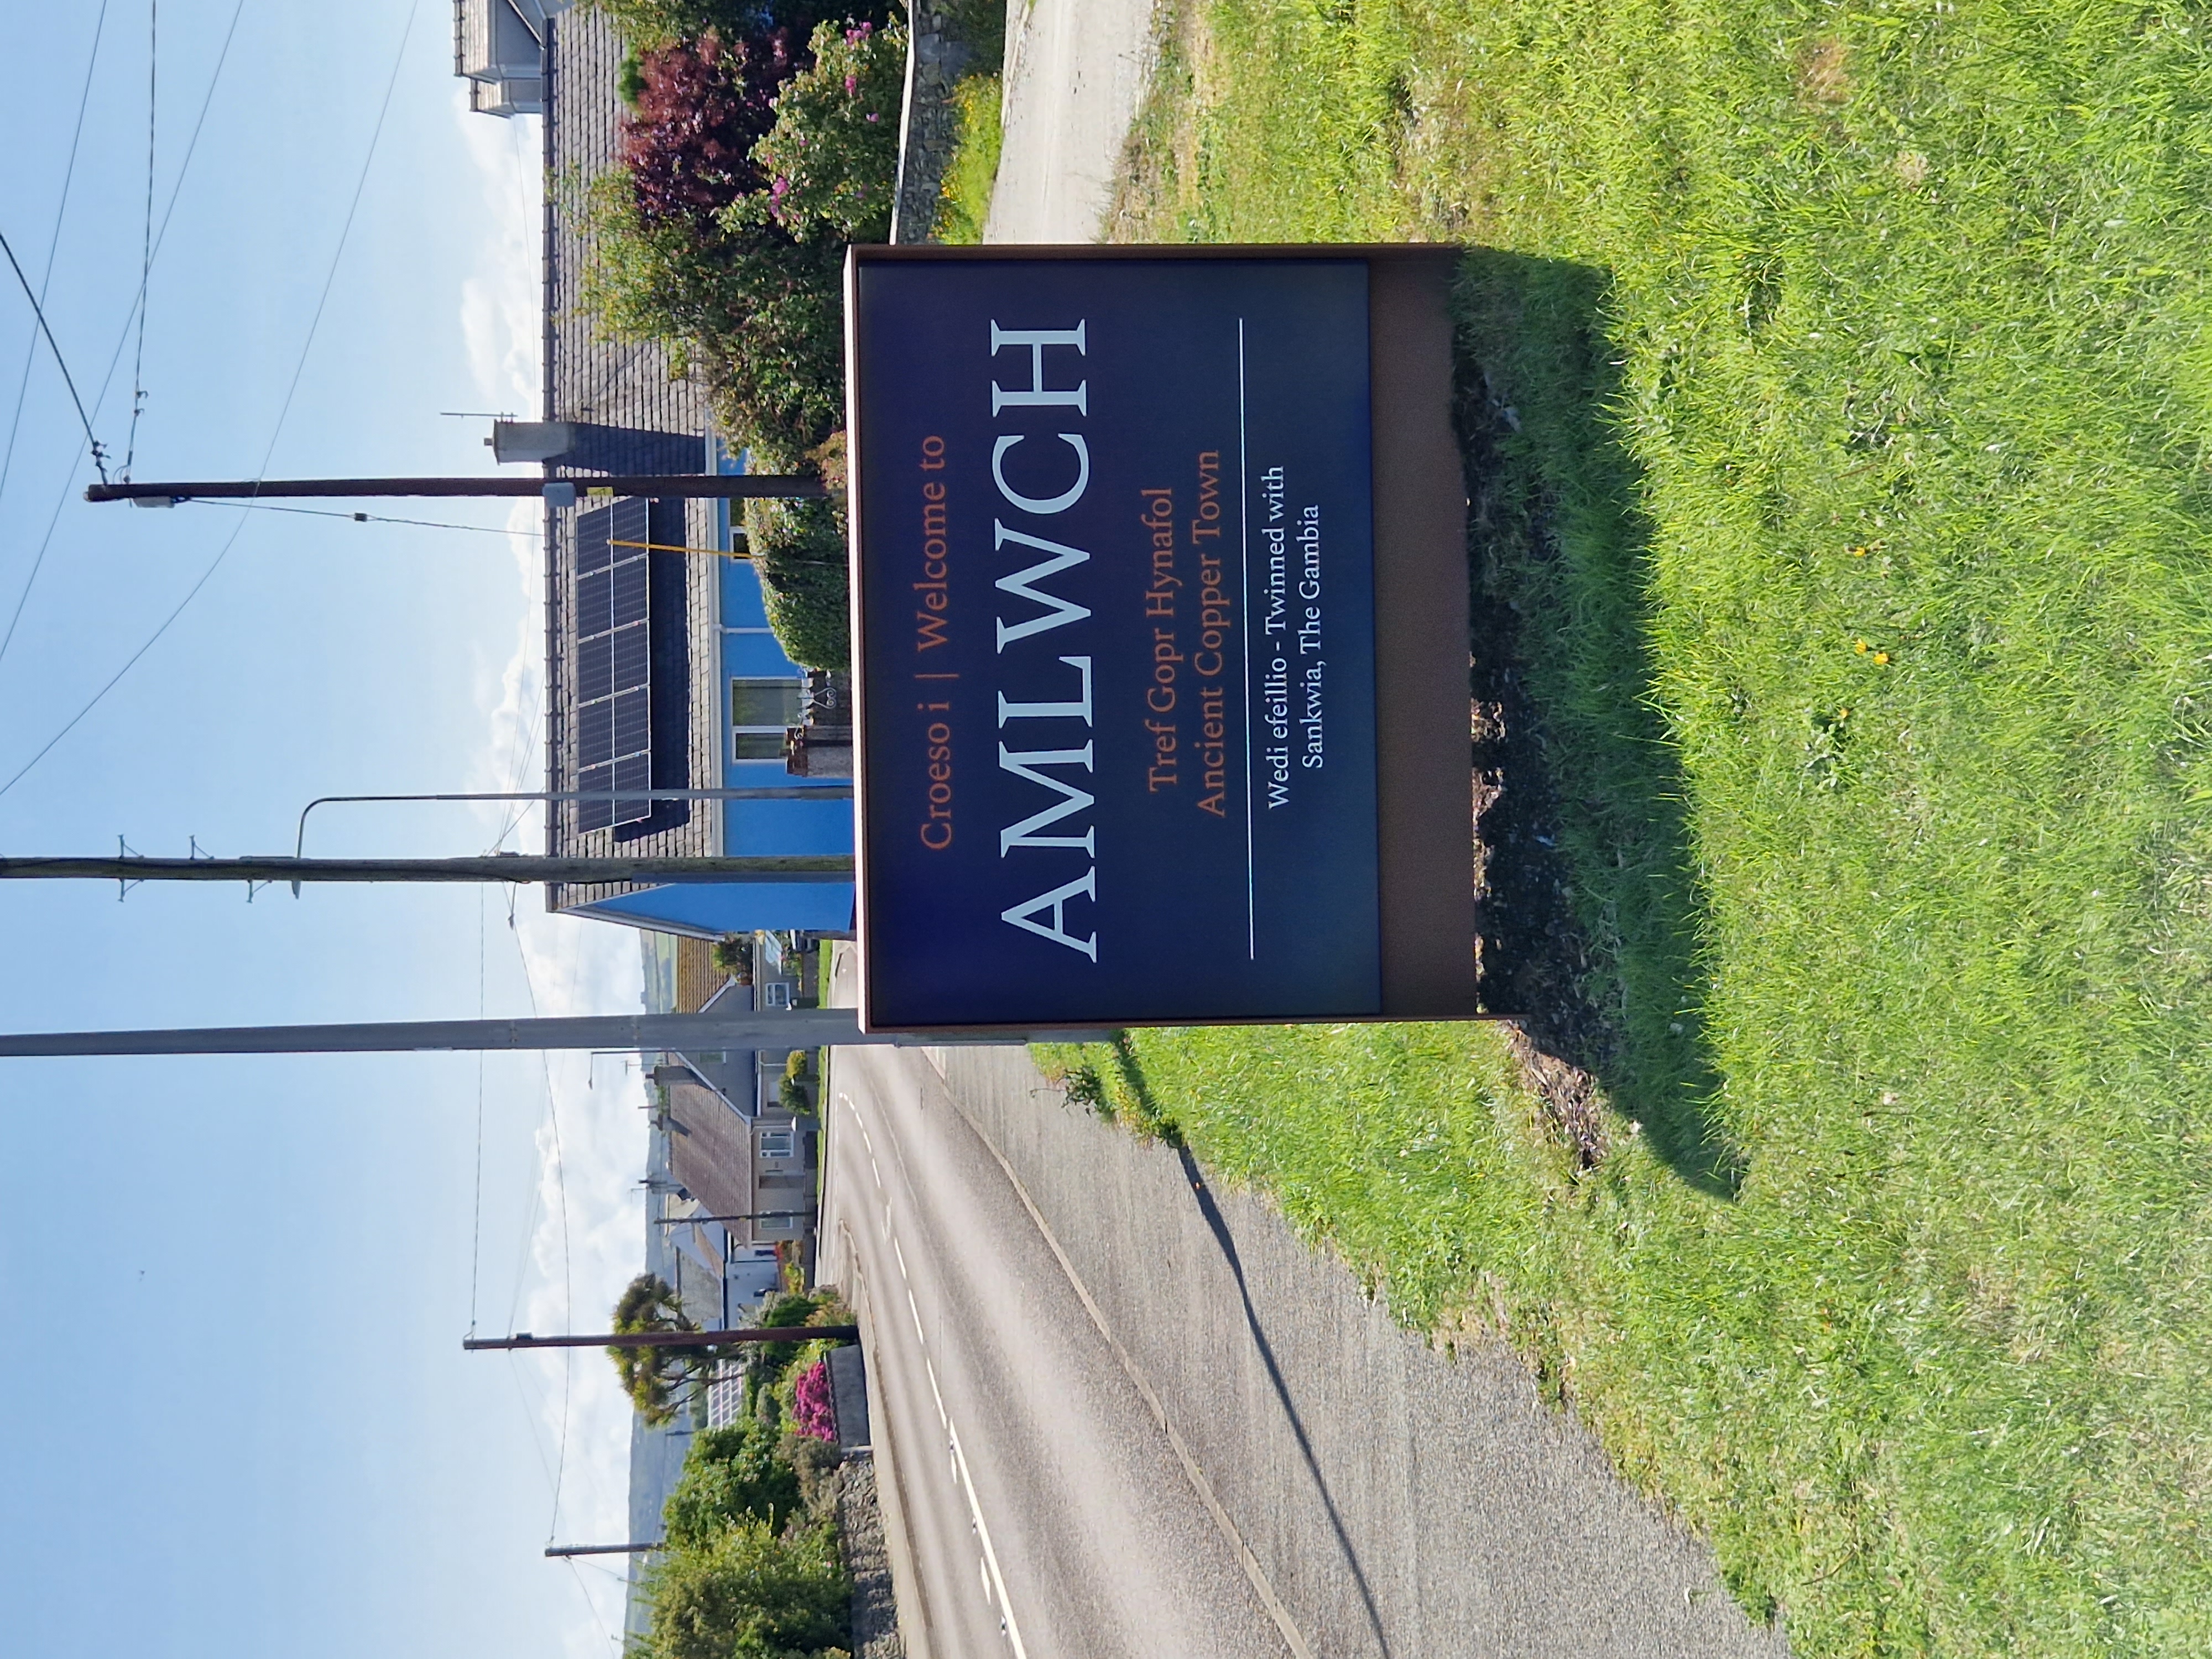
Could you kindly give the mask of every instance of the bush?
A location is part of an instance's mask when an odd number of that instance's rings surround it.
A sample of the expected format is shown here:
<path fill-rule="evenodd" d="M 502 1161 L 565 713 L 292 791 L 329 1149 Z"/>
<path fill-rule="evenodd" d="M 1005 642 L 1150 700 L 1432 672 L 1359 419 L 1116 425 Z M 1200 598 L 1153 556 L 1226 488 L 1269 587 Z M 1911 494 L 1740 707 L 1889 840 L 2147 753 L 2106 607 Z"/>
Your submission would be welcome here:
<path fill-rule="evenodd" d="M 765 446 L 794 463 L 843 424 L 842 246 L 794 243 L 749 196 L 703 223 L 673 216 L 652 220 L 641 212 L 629 174 L 617 171 L 592 182 L 585 208 L 594 252 L 584 276 L 582 301 L 603 332 L 617 339 L 657 341 L 668 347 L 675 374 L 702 374 L 719 421 L 750 447 Z"/>
<path fill-rule="evenodd" d="M 609 336 L 663 343 L 678 375 L 701 375 L 719 424 L 751 452 L 757 470 L 842 471 L 838 437 L 844 421 L 842 271 L 845 245 L 888 235 L 906 54 L 905 29 L 883 26 L 874 7 L 842 23 L 824 21 L 804 5 L 746 9 L 723 0 L 596 0 L 631 40 L 625 88 L 635 112 L 623 122 L 624 167 L 592 182 L 580 205 L 594 250 L 581 297 Z M 746 524 L 772 629 L 794 661 L 825 670 L 851 666 L 844 515 L 835 501 L 748 503 Z"/>
<path fill-rule="evenodd" d="M 702 37 L 710 30 L 730 40 L 763 28 L 786 27 L 801 42 L 825 14 L 821 8 L 802 3 L 762 4 L 759 0 L 587 0 L 592 6 L 610 17 L 626 42 L 640 54 Z M 880 5 L 864 8 L 854 14 L 881 21 L 885 15 Z"/>
<path fill-rule="evenodd" d="M 807 1514 L 818 1518 L 831 1519 L 842 1485 L 842 1452 L 834 1440 L 799 1430 L 784 1432 L 780 1442 L 781 1455 L 793 1470 Z"/>
<path fill-rule="evenodd" d="M 711 958 L 714 968 L 745 985 L 750 982 L 753 968 L 752 945 L 750 939 L 741 935 L 729 935 L 716 942 L 712 950 Z"/>
<path fill-rule="evenodd" d="M 797 460 L 842 425 L 842 245 L 831 232 L 840 222 L 779 211 L 752 150 L 779 124 L 778 98 L 813 60 L 813 46 L 785 24 L 674 41 L 638 56 L 636 112 L 623 122 L 624 167 L 593 180 L 580 206 L 594 246 L 582 297 L 604 331 L 619 339 L 653 339 L 669 347 L 678 374 L 702 373 L 720 422 L 748 445 L 770 445 Z M 811 142 L 810 122 L 817 122 L 842 155 L 853 148 L 831 116 L 853 100 L 842 92 L 848 67 L 859 88 L 861 46 L 887 38 L 871 26 L 854 25 L 852 44 L 832 25 L 815 32 L 836 47 L 837 79 L 808 81 L 781 141 L 783 153 L 802 154 Z M 840 211 L 838 192 L 811 173 L 805 193 L 830 213 Z M 870 69 L 871 96 L 881 73 Z"/>
<path fill-rule="evenodd" d="M 778 1532 L 801 1507 L 801 1488 L 795 1469 L 780 1455 L 773 1430 L 748 1419 L 731 1425 L 703 1431 L 696 1438 L 681 1478 L 664 1508 L 666 1535 L 672 1546 L 685 1547 L 704 1544 L 720 1532 L 751 1518 Z"/>
<path fill-rule="evenodd" d="M 762 1343 L 755 1347 L 755 1374 L 763 1392 L 773 1389 L 799 1354 L 807 1340 L 798 1328 L 814 1322 L 828 1299 L 803 1293 L 783 1296 L 764 1308 L 759 1321 L 763 1328 L 794 1328 L 794 1340 L 790 1342 Z"/>
<path fill-rule="evenodd" d="M 797 1433 L 824 1441 L 837 1439 L 837 1427 L 827 1358 L 817 1361 L 799 1375 L 794 1384 L 793 1419 Z"/>
<path fill-rule="evenodd" d="M 852 659 L 844 514 L 832 501 L 753 501 L 745 502 L 745 525 L 755 567 L 762 579 L 768 619 L 787 653 L 801 665 L 825 670 L 848 669 Z"/>
<path fill-rule="evenodd" d="M 839 1559 L 833 1530 L 827 1524 L 798 1528 L 782 1538 L 759 1520 L 747 1518 L 698 1545 L 671 1549 L 645 1571 L 643 1587 L 651 1608 L 648 1635 L 631 1650 L 639 1659 L 812 1659 L 847 1641 L 850 1584 Z"/>
<path fill-rule="evenodd" d="M 888 238 L 898 159 L 899 125 L 906 58 L 906 31 L 862 21 L 843 27 L 830 22 L 818 26 L 808 44 L 814 63 L 784 83 L 775 100 L 774 125 L 752 150 L 752 161 L 766 180 L 767 210 L 776 222 L 799 241 L 877 242 Z"/>

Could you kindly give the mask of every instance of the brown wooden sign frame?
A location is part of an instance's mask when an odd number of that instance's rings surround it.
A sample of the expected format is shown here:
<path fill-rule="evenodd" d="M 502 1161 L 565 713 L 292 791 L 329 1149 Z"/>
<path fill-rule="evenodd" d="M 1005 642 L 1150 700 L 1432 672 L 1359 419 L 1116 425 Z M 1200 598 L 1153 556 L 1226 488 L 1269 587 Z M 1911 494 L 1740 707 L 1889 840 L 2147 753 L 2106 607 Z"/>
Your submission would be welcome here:
<path fill-rule="evenodd" d="M 1465 478 L 1452 419 L 1450 283 L 1460 251 L 1446 246 L 1333 246 L 854 247 L 847 264 L 850 512 L 857 756 L 867 749 L 867 618 L 862 615 L 861 555 L 868 533 L 860 483 L 872 460 L 860 411 L 862 387 L 854 325 L 860 270 L 872 264 L 914 261 L 1358 259 L 1368 265 L 1371 410 L 1381 1012 L 1370 1015 L 1327 1017 L 1328 1023 L 1478 1018 L 1473 765 L 1469 723 L 1469 584 Z M 863 1027 L 868 1029 L 869 878 L 866 765 L 855 764 Z M 969 1038 L 1022 1035 L 998 1026 L 882 1027 Z M 1073 1033 L 1125 1026 L 1116 1022 L 1054 1022 Z"/>

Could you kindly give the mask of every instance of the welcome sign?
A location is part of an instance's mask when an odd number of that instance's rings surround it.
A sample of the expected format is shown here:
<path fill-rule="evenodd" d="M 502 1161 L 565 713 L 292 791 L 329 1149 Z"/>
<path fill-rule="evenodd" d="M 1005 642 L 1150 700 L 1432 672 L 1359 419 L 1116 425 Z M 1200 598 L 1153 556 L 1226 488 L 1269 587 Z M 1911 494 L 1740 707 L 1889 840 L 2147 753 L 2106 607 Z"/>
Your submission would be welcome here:
<path fill-rule="evenodd" d="M 1376 526 L 1370 262 L 1361 257 L 1040 257 L 1020 251 L 856 250 L 848 297 L 864 1020 L 876 1030 L 1376 1017 L 1386 1012 L 1378 760 Z"/>

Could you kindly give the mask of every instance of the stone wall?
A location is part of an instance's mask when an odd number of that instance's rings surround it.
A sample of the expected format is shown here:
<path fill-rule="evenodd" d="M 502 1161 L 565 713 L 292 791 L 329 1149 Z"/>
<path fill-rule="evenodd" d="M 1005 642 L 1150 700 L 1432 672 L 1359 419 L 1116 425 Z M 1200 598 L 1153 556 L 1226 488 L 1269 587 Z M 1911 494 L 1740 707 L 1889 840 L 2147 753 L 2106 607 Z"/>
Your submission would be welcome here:
<path fill-rule="evenodd" d="M 958 138 L 958 118 L 951 92 L 974 56 L 969 46 L 950 35 L 946 15 L 921 0 L 912 15 L 908 63 L 902 117 L 900 158 L 890 236 L 894 245 L 935 241 L 933 228 L 945 173 Z"/>

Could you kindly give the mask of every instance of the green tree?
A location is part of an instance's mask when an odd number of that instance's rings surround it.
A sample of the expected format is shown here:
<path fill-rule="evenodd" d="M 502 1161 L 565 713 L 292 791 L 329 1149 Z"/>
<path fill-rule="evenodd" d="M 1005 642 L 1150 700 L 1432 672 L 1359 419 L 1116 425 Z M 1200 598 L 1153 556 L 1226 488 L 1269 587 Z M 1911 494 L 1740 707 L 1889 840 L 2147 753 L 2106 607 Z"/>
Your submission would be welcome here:
<path fill-rule="evenodd" d="M 704 1384 L 730 1357 L 726 1348 L 610 1347 L 607 1351 L 635 1408 L 647 1423 L 657 1425 L 671 1421 L 689 1391 Z M 647 1273 L 632 1279 L 612 1313 L 615 1333 L 624 1335 L 660 1331 L 695 1331 L 701 1328 L 683 1312 L 676 1291 L 656 1275 Z"/>
<path fill-rule="evenodd" d="M 818 1659 L 847 1642 L 850 1585 L 838 1556 L 833 1529 L 826 1524 L 799 1528 L 781 1537 L 764 1522 L 749 1516 L 696 1546 L 672 1548 L 646 1571 L 644 1588 L 651 1609 L 647 1637 L 631 1650 L 636 1659 Z"/>
<path fill-rule="evenodd" d="M 769 28 L 789 27 L 803 40 L 823 15 L 823 8 L 805 3 L 762 4 L 759 0 L 588 0 L 592 8 L 608 15 L 631 49 L 641 52 L 664 49 L 680 41 L 695 40 L 711 30 L 732 41 Z M 880 8 L 869 7 L 864 15 L 875 15 Z"/>
<path fill-rule="evenodd" d="M 747 1419 L 729 1425 L 705 1430 L 696 1437 L 681 1478 L 665 1506 L 665 1535 L 672 1547 L 702 1547 L 717 1534 L 750 1518 L 779 1533 L 801 1506 L 799 1480 L 791 1464 L 778 1455 L 777 1435 L 757 1419 Z"/>

